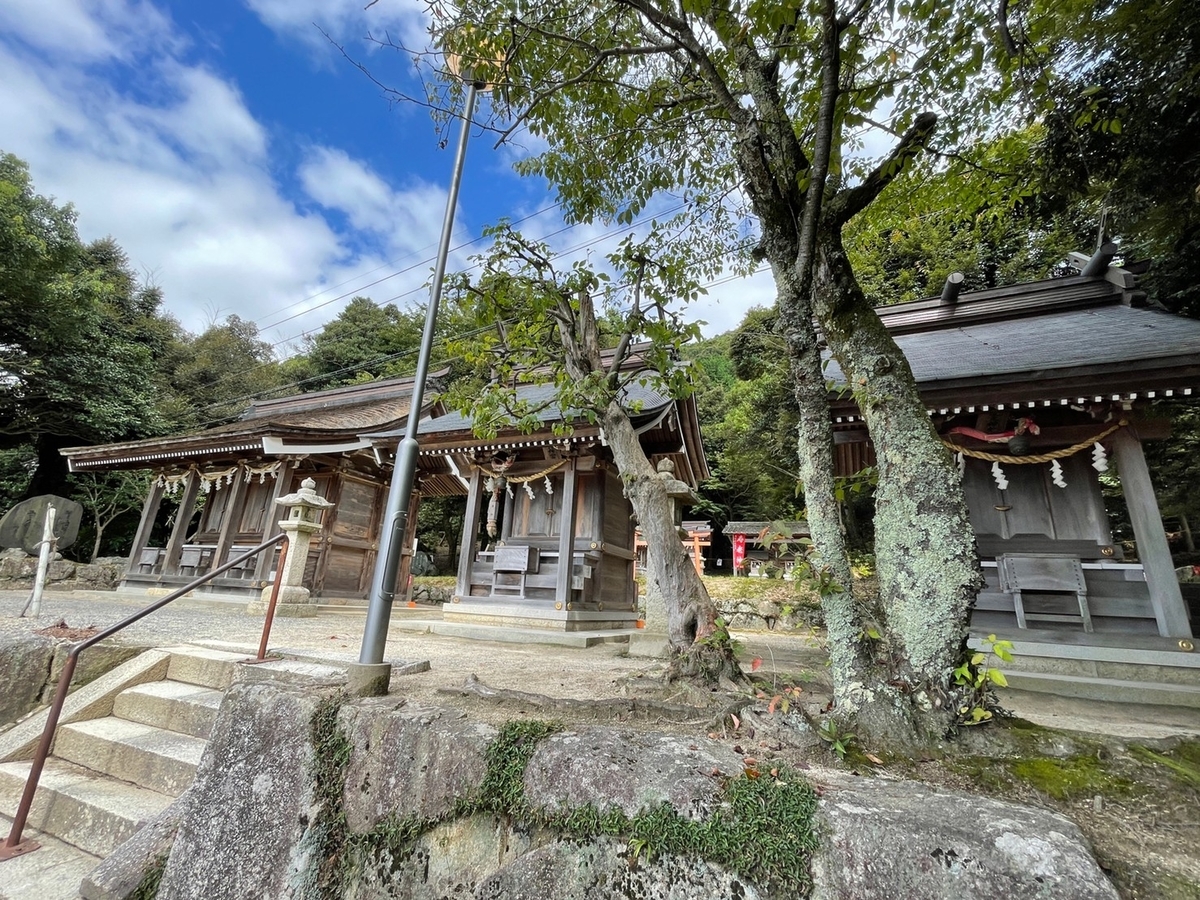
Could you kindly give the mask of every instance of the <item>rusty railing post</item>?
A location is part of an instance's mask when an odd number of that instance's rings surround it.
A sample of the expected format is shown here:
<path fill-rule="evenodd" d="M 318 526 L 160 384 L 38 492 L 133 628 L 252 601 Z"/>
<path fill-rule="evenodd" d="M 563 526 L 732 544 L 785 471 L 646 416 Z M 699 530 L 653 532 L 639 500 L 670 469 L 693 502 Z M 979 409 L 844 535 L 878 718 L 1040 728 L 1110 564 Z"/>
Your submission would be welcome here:
<path fill-rule="evenodd" d="M 265 658 L 280 588 L 283 579 L 283 575 L 289 549 L 289 542 L 285 540 L 281 546 L 280 557 L 278 562 L 271 594 L 266 611 L 263 629 L 256 661 L 263 661 Z"/>

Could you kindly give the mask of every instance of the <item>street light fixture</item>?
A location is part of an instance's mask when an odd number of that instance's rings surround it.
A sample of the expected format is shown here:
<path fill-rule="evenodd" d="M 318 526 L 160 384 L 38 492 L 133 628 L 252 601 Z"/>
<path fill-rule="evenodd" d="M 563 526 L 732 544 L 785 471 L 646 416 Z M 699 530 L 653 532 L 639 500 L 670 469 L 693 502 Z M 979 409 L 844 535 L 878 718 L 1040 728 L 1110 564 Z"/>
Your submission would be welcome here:
<path fill-rule="evenodd" d="M 468 85 L 459 142 L 454 163 L 438 253 L 412 390 L 412 398 L 404 437 L 398 446 L 385 512 L 377 559 L 371 586 L 364 634 L 359 657 L 359 664 L 376 665 L 382 663 L 402 551 L 409 541 L 409 513 L 418 456 L 417 432 L 432 350 L 435 325 L 441 295 L 468 139 L 478 92 L 488 85 L 476 78 L 471 70 L 464 70 L 460 76 Z"/>

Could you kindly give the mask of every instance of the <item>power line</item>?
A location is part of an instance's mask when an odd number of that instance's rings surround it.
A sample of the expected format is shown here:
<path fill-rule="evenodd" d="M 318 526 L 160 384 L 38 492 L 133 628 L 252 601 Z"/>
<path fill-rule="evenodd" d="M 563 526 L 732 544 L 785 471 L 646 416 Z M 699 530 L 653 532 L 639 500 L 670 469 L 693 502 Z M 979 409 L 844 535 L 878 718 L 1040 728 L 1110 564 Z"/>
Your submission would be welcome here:
<path fill-rule="evenodd" d="M 569 254 L 575 253 L 634 230 L 652 216 L 649 215 L 627 225 L 582 242 L 558 252 L 551 259 L 558 260 Z M 400 271 L 338 296 L 315 307 L 293 315 L 277 323 L 273 327 L 349 296 L 364 288 L 369 287 L 410 271 L 433 260 L 426 259 Z M 275 359 L 253 365 L 248 368 L 228 373 L 212 383 L 213 388 L 235 378 L 240 378 L 275 364 Z M 380 307 L 424 291 L 424 284 L 384 300 Z M 272 349 L 306 336 L 317 329 L 309 329 L 267 345 Z M 520 224 L 557 207 L 561 204 L 554 204 L 516 220 L 512 224 Z M 566 225 L 545 235 L 544 239 L 552 238 L 581 226 L 577 225 Z M 682 202 L 657 212 L 653 215 L 670 214 L 683 208 L 686 204 Z M 482 236 L 452 248 L 456 251 L 483 241 Z M 363 333 L 367 327 L 346 332 L 347 336 Z M 476 269 L 478 264 L 473 264 L 466 271 Z"/>

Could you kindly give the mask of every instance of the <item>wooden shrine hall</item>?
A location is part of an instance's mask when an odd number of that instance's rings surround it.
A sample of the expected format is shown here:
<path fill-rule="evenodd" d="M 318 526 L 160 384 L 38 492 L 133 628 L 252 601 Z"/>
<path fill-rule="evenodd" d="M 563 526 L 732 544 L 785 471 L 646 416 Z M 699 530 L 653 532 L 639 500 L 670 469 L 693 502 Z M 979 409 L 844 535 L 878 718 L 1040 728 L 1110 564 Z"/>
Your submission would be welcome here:
<path fill-rule="evenodd" d="M 122 588 L 177 588 L 278 533 L 279 510 L 273 501 L 296 490 L 303 478 L 314 478 L 319 494 L 337 504 L 325 517 L 323 530 L 310 549 L 304 581 L 315 596 L 365 599 L 375 561 L 378 533 L 391 468 L 361 435 L 364 431 L 403 426 L 411 410 L 412 378 L 398 378 L 253 403 L 237 421 L 191 434 L 63 450 L 72 471 L 149 470 L 153 477 L 122 584 Z M 277 551 L 213 580 L 201 591 L 257 596 L 273 573 Z M 174 506 L 169 531 L 156 539 L 156 522 L 168 507 Z M 442 411 L 441 406 L 426 398 L 420 409 L 423 416 Z M 433 375 L 432 389 L 444 372 Z"/>
<path fill-rule="evenodd" d="M 418 465 L 419 492 L 424 495 L 466 491 L 467 499 L 455 593 L 441 615 L 448 622 L 576 631 L 635 628 L 637 617 L 635 522 L 616 467 L 599 426 L 563 412 L 552 403 L 553 387 L 527 386 L 519 389 L 519 398 L 536 406 L 549 404 L 540 415 L 540 426 L 530 433 L 503 428 L 494 439 L 483 440 L 474 436 L 469 418 L 456 413 L 422 421 L 419 426 L 420 458 Z M 623 391 L 623 400 L 651 465 L 670 459 L 677 478 L 693 488 L 709 476 L 693 397 L 674 401 L 652 387 L 630 382 Z M 400 431 L 367 435 L 377 448 L 395 448 Z M 573 420 L 569 433 L 563 433 L 564 417 Z"/>
<path fill-rule="evenodd" d="M 973 614 L 972 633 L 1002 632 L 1027 639 L 1190 652 L 1193 626 L 1175 574 L 1142 444 L 1168 436 L 1170 423 L 1155 412 L 1155 400 L 1192 397 L 1200 387 L 1200 322 L 1150 307 L 1131 272 L 1074 255 L 1080 270 L 1097 272 L 957 295 L 951 283 L 940 298 L 879 308 L 879 314 L 908 359 L 936 430 L 958 459 L 986 582 Z M 875 462 L 860 413 L 847 393 L 832 399 L 838 474 L 851 474 Z M 1132 561 L 1113 538 L 1101 488 L 1101 477 L 1119 476 L 1135 540 L 1138 559 Z M 830 364 L 830 378 L 844 379 L 835 362 Z"/>
<path fill-rule="evenodd" d="M 302 478 L 313 477 L 319 494 L 335 503 L 310 551 L 303 584 L 325 603 L 363 603 L 369 590 L 395 450 L 411 409 L 411 379 L 394 379 L 253 403 L 236 422 L 187 435 L 64 450 L 73 471 L 149 470 L 153 478 L 122 585 L 126 588 L 175 588 L 278 533 L 276 499 L 295 490 Z M 457 591 L 442 613 L 445 620 L 570 630 L 634 628 L 637 618 L 634 524 L 617 470 L 599 427 L 577 418 L 564 434 L 564 413 L 549 406 L 533 434 L 503 429 L 493 441 L 475 438 L 468 419 L 426 398 L 421 406 L 420 447 L 413 519 L 422 496 L 466 496 Z M 643 446 L 653 464 L 669 458 L 677 477 L 693 488 L 708 475 L 693 398 L 675 401 L 649 387 L 633 383 L 624 392 Z M 201 591 L 257 596 L 272 574 L 275 557 L 265 553 L 256 563 L 214 579 Z M 158 536 L 156 526 L 172 503 L 175 508 L 168 534 Z M 548 400 L 552 389 L 527 386 L 524 399 Z M 406 584 L 408 566 L 401 564 L 398 585 Z"/>

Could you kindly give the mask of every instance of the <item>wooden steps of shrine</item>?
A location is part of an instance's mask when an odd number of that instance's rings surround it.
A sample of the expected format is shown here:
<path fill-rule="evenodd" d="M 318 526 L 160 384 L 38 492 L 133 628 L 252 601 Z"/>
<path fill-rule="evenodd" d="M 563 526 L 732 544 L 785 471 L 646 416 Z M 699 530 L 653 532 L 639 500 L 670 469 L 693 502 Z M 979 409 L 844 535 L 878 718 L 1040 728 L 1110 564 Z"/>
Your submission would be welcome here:
<path fill-rule="evenodd" d="M 1089 635 L 1085 638 L 1066 629 L 1014 631 L 1000 631 L 996 636 L 1013 642 L 1013 661 L 996 663 L 1012 688 L 1083 699 L 1127 703 L 1200 708 L 1200 653 L 1185 648 L 1196 642 L 1149 635 Z M 972 647 L 986 650 L 988 643 L 973 629 Z"/>

